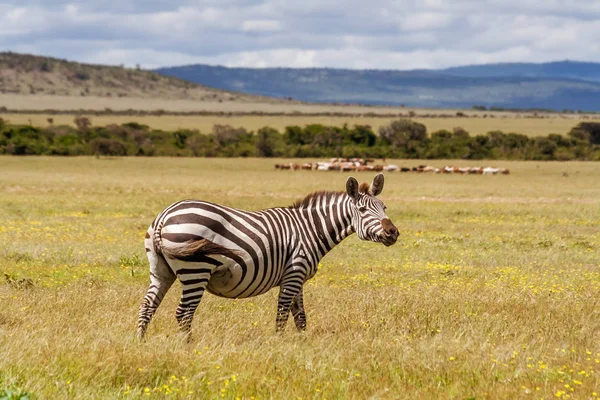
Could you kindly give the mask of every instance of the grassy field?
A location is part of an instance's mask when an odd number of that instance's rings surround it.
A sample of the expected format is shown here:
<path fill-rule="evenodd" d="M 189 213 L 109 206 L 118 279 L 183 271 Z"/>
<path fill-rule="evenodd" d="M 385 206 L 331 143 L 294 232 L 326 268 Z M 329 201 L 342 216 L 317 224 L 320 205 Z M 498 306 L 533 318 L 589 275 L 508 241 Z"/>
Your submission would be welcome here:
<path fill-rule="evenodd" d="M 108 108 L 116 111 L 137 110 L 154 111 L 161 110 L 173 112 L 196 112 L 200 111 L 229 112 L 298 113 L 347 113 L 354 114 L 373 113 L 378 115 L 413 111 L 417 113 L 427 113 L 455 115 L 459 111 L 469 116 L 486 114 L 497 116 L 511 114 L 510 112 L 455 109 L 435 109 L 389 106 L 373 106 L 321 103 L 305 103 L 286 99 L 248 95 L 237 93 L 232 94 L 209 88 L 204 89 L 226 94 L 226 95 L 211 99 L 191 99 L 184 96 L 177 98 L 170 98 L 156 94 L 145 97 L 137 97 L 131 93 L 126 97 L 84 95 L 60 95 L 3 93 L 0 99 L 0 107 L 5 107 L 10 110 L 91 110 L 102 111 Z M 568 117 L 578 117 L 582 115 L 597 116 L 597 114 L 564 114 Z M 556 113 L 537 112 L 541 116 L 555 116 Z M 529 112 L 520 112 L 524 115 L 533 115 Z"/>
<path fill-rule="evenodd" d="M 356 124 L 369 125 L 377 130 L 398 118 L 357 116 L 308 116 L 304 115 L 284 116 L 258 116 L 254 115 L 232 116 L 187 116 L 165 115 L 161 116 L 119 115 L 89 116 L 94 125 L 120 124 L 134 121 L 158 129 L 172 131 L 183 128 L 190 129 L 197 129 L 204 133 L 211 132 L 214 124 L 227 124 L 255 131 L 267 125 L 282 131 L 288 126 L 296 125 L 303 126 L 317 123 L 333 126 L 341 126 L 346 123 L 352 126 Z M 510 113 L 493 118 L 435 117 L 417 117 L 412 119 L 425 125 L 429 132 L 445 129 L 451 130 L 456 127 L 461 127 L 467 130 L 471 135 L 482 134 L 495 130 L 500 130 L 506 133 L 512 132 L 525 134 L 529 136 L 543 136 L 553 133 L 566 134 L 581 121 L 594 121 L 594 119 L 583 119 L 572 116 L 565 116 L 557 115 L 544 118 L 528 118 Z M 53 125 L 74 125 L 74 115 L 21 114 L 14 113 L 0 114 L 4 119 L 16 124 L 31 124 L 35 126 L 48 126 L 48 118 L 53 118 Z M 600 116 L 595 120 L 600 122 Z"/>
<path fill-rule="evenodd" d="M 126 159 L 0 157 L 0 392 L 29 393 L 32 398 L 103 399 L 107 398 L 322 399 L 472 398 L 481 399 L 549 398 L 596 399 L 600 394 L 600 163 L 496 162 L 512 171 L 508 176 L 387 174 L 382 198 L 401 233 L 398 244 L 389 248 L 350 237 L 323 259 L 319 273 L 304 289 L 309 329 L 300 335 L 289 321 L 284 335 L 274 334 L 277 291 L 248 300 L 225 300 L 207 294 L 199 307 L 193 327 L 195 340 L 188 345 L 177 332 L 174 313 L 179 294 L 179 284 L 168 293 L 149 329 L 146 343 L 134 341 L 138 306 L 147 287 L 148 273 L 142 241 L 147 227 L 162 208 L 181 198 L 201 198 L 247 209 L 286 205 L 313 190 L 344 188 L 347 173 L 273 170 L 275 160 L 130 158 Z M 371 180 L 373 173 L 355 173 L 360 181 Z M 420 162 L 397 160 L 398 165 L 413 166 Z"/>

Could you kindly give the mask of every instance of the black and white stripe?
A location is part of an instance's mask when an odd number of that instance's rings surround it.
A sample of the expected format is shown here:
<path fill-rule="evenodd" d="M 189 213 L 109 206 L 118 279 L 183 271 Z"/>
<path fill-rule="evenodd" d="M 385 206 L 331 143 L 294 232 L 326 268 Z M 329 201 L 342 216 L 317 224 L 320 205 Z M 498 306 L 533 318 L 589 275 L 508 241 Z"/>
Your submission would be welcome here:
<path fill-rule="evenodd" d="M 371 185 L 358 183 L 353 177 L 348 179 L 345 192 L 316 192 L 290 207 L 249 212 L 204 201 L 184 200 L 171 205 L 159 214 L 147 231 L 145 245 L 150 265 L 150 286 L 139 309 L 138 337 L 142 338 L 153 315 L 176 278 L 182 283 L 182 296 L 175 315 L 184 333 L 189 333 L 194 313 L 205 291 L 226 298 L 245 298 L 263 294 L 276 286 L 280 287 L 276 322 L 277 330 L 283 329 L 291 311 L 298 329 L 306 329 L 306 319 L 303 303 L 303 284 L 315 274 L 320 259 L 336 245 L 355 231 L 361 239 L 392 245 L 397 241 L 398 232 L 385 213 L 385 205 L 376 197 L 383 188 L 383 174 L 378 174 Z"/>

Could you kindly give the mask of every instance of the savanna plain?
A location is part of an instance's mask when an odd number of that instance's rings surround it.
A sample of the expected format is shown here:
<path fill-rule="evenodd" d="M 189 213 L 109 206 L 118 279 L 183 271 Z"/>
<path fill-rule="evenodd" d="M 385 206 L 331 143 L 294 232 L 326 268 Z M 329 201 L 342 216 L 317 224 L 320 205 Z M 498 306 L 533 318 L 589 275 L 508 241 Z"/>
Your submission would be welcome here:
<path fill-rule="evenodd" d="M 600 391 L 600 163 L 428 161 L 432 165 L 492 165 L 509 168 L 512 174 L 492 176 L 387 173 L 382 198 L 401 234 L 397 244 L 389 248 L 351 236 L 323 259 L 316 277 L 307 283 L 304 294 L 308 320 L 307 332 L 298 333 L 290 320 L 284 334 L 275 334 L 276 290 L 252 299 L 228 300 L 206 294 L 193 321 L 193 341 L 189 344 L 178 332 L 174 314 L 180 293 L 179 283 L 174 285 L 152 321 L 145 342 L 135 341 L 137 311 L 149 281 L 143 242 L 145 231 L 158 212 L 171 203 L 184 198 L 204 199 L 248 210 L 287 205 L 315 190 L 343 190 L 348 173 L 307 171 L 277 171 L 272 166 L 282 160 L 224 159 L 0 157 L 0 393 L 43 399 L 169 398 L 212 399 L 449 399 L 597 399 Z M 358 181 L 371 181 L 374 173 L 356 172 Z M 393 160 L 400 166 L 417 166 L 420 161 Z"/>
<path fill-rule="evenodd" d="M 266 126 L 271 127 L 283 132 L 287 126 L 304 126 L 308 124 L 320 124 L 330 126 L 340 126 L 369 125 L 376 131 L 401 117 L 366 116 L 360 115 L 336 116 L 285 115 L 244 115 L 222 116 L 217 115 L 195 116 L 166 115 L 162 116 L 112 115 L 88 115 L 84 113 L 94 125 L 101 126 L 112 124 L 122 124 L 134 121 L 152 128 L 165 130 L 196 129 L 205 134 L 212 132 L 214 125 L 230 125 L 236 127 L 243 127 L 249 131 L 256 131 Z M 470 117 L 415 117 L 410 120 L 424 124 L 430 133 L 459 126 L 473 135 L 486 134 L 490 131 L 498 130 L 508 133 L 514 132 L 530 136 L 544 136 L 554 133 L 565 135 L 580 122 L 599 122 L 600 118 L 593 116 L 586 118 L 575 115 L 553 115 L 542 118 L 505 113 L 499 113 L 492 118 L 483 118 L 481 112 Z M 34 126 L 45 127 L 49 125 L 48 120 L 50 117 L 54 125 L 75 125 L 74 121 L 77 114 L 53 114 L 1 113 L 0 117 L 14 124 L 29 124 Z M 421 109 L 422 114 L 428 112 Z"/>

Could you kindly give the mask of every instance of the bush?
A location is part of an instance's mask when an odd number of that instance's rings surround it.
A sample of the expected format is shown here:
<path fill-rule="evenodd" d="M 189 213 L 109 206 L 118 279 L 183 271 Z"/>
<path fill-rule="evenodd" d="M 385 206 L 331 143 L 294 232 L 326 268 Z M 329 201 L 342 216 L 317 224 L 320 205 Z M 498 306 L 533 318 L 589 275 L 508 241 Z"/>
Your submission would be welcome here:
<path fill-rule="evenodd" d="M 325 126 L 320 124 L 312 124 L 304 127 L 288 126 L 283 133 L 269 127 L 260 128 L 256 134 L 228 125 L 215 125 L 211 134 L 203 134 L 196 130 L 179 130 L 171 132 L 151 129 L 147 126 L 133 122 L 94 128 L 87 117 L 76 117 L 77 128 L 66 126 L 50 126 L 43 129 L 25 125 L 11 125 L 0 119 L 0 153 L 19 155 L 47 154 L 54 155 L 73 155 L 92 154 L 117 156 L 132 155 L 142 156 L 263 157 L 313 157 L 426 158 L 430 159 L 447 158 L 482 159 L 545 160 L 600 160 L 600 146 L 594 143 L 597 139 L 599 123 L 581 123 L 566 136 L 551 134 L 545 137 L 530 138 L 522 134 L 493 131 L 472 137 L 463 129 L 441 130 L 428 135 L 424 125 L 405 119 L 398 120 L 381 128 L 379 137 L 366 125 Z"/>
<path fill-rule="evenodd" d="M 279 157 L 284 155 L 284 144 L 282 136 L 277 130 L 269 127 L 264 127 L 259 129 L 257 133 L 256 144 L 257 155 L 261 157 Z"/>
<path fill-rule="evenodd" d="M 426 127 L 422 124 L 405 119 L 393 121 L 390 125 L 379 128 L 379 135 L 383 144 L 387 144 L 392 147 L 390 157 L 415 158 L 420 158 L 424 156 L 426 152 L 428 144 L 428 140 Z"/>
<path fill-rule="evenodd" d="M 600 122 L 581 122 L 574 128 L 569 132 L 569 136 L 573 137 L 580 140 L 596 145 L 600 145 Z"/>
<path fill-rule="evenodd" d="M 90 128 L 91 124 L 91 120 L 87 117 L 83 116 L 76 116 L 74 120 L 75 125 L 76 125 L 78 130 L 80 131 L 84 131 Z"/>
<path fill-rule="evenodd" d="M 346 126 L 344 126 L 345 132 L 345 143 L 348 144 L 352 143 L 361 146 L 374 147 L 377 141 L 377 137 L 369 125 L 355 125 L 354 129 L 348 130 Z"/>
<path fill-rule="evenodd" d="M 92 140 L 89 145 L 91 150 L 93 154 L 100 155 L 119 156 L 123 156 L 127 154 L 127 149 L 125 145 L 121 141 L 113 139 L 98 138 Z"/>
<path fill-rule="evenodd" d="M 536 151 L 535 159 L 542 160 L 551 160 L 555 159 L 554 154 L 558 147 L 556 143 L 547 137 L 538 137 L 534 139 L 534 144 Z"/>
<path fill-rule="evenodd" d="M 242 142 L 252 141 L 252 134 L 248 134 L 248 132 L 243 128 L 234 128 L 229 125 L 213 125 L 213 135 L 216 143 L 219 148 L 222 148 Z"/>
<path fill-rule="evenodd" d="M 395 147 L 405 147 L 409 141 L 424 141 L 427 137 L 427 132 L 426 127 L 422 124 L 411 121 L 411 120 L 402 119 L 394 121 L 389 125 L 380 128 L 379 135 L 382 141 Z"/>

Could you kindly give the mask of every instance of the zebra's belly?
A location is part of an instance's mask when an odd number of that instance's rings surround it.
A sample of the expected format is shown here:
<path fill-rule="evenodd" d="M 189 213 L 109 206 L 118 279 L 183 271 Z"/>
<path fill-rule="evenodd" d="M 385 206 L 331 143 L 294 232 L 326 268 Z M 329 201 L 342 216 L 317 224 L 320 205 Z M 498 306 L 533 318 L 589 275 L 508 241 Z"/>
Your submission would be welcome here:
<path fill-rule="evenodd" d="M 234 262 L 229 262 L 231 263 L 221 265 L 215 268 L 208 283 L 207 290 L 211 293 L 223 297 L 230 297 L 233 289 L 240 285 L 243 275 L 242 267 L 238 264 Z"/>
<path fill-rule="evenodd" d="M 270 290 L 273 286 L 259 288 L 256 284 L 259 282 L 252 282 L 249 286 L 247 281 L 249 276 L 253 276 L 254 272 L 252 266 L 246 266 L 246 273 L 245 277 L 241 266 L 233 260 L 221 258 L 222 264 L 214 268 L 207 286 L 207 291 L 215 295 L 226 298 L 245 298 L 254 296 L 265 293 Z"/>

